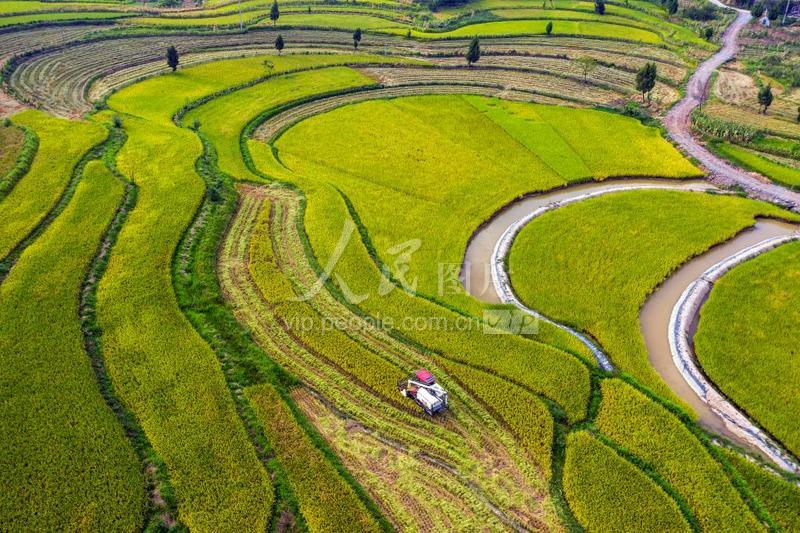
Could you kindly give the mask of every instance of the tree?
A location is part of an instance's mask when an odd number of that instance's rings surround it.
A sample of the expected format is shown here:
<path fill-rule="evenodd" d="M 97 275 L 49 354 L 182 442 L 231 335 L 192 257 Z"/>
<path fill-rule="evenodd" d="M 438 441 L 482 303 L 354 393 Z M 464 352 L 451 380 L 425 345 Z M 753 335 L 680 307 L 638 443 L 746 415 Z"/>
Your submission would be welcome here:
<path fill-rule="evenodd" d="M 751 14 L 754 18 L 759 19 L 764 13 L 766 8 L 762 1 L 758 1 L 751 7 Z"/>
<path fill-rule="evenodd" d="M 285 44 L 282 35 L 279 34 L 276 39 L 274 45 L 280 56 Z"/>
<path fill-rule="evenodd" d="M 770 21 L 775 21 L 780 15 L 781 10 L 781 6 L 779 2 L 769 2 L 766 8 L 768 17 Z"/>
<path fill-rule="evenodd" d="M 636 87 L 638 91 L 642 93 L 642 101 L 645 102 L 645 95 L 647 95 L 649 100 L 649 94 L 655 86 L 657 75 L 657 68 L 655 64 L 648 62 L 636 73 Z"/>
<path fill-rule="evenodd" d="M 468 67 L 471 67 L 472 64 L 477 62 L 480 58 L 481 53 L 479 41 L 477 36 L 472 39 L 466 55 L 466 59 L 468 63 Z"/>
<path fill-rule="evenodd" d="M 602 15 L 604 15 L 605 11 L 605 1 L 603 0 L 595 0 L 594 8 L 596 13 Z"/>
<path fill-rule="evenodd" d="M 274 27 L 279 18 L 280 14 L 279 6 L 278 5 L 277 0 L 273 0 L 273 3 L 270 10 L 269 17 L 272 22 Z"/>
<path fill-rule="evenodd" d="M 353 34 L 353 38 L 354 48 L 356 51 L 358 47 L 362 38 L 362 31 L 359 27 Z"/>
<path fill-rule="evenodd" d="M 583 73 L 584 81 L 587 81 L 588 75 L 596 69 L 599 63 L 593 58 L 584 56 L 576 59 L 576 61 L 580 67 Z"/>
<path fill-rule="evenodd" d="M 553 24 L 551 20 L 550 22 L 548 22 L 545 29 L 548 36 L 552 34 L 553 28 Z"/>
<path fill-rule="evenodd" d="M 707 41 L 711 41 L 714 35 L 714 29 L 710 26 L 705 28 L 704 33 L 704 37 Z"/>
<path fill-rule="evenodd" d="M 668 0 L 666 6 L 667 12 L 671 15 L 675 15 L 677 12 L 679 7 L 678 0 Z"/>
<path fill-rule="evenodd" d="M 771 85 L 768 84 L 760 89 L 758 93 L 758 102 L 763 108 L 762 113 L 766 114 L 768 108 L 771 104 L 773 100 L 773 96 L 772 92 Z"/>
<path fill-rule="evenodd" d="M 167 54 L 166 56 L 168 65 L 172 70 L 174 72 L 179 64 L 179 54 L 174 46 L 169 46 L 167 50 Z"/>

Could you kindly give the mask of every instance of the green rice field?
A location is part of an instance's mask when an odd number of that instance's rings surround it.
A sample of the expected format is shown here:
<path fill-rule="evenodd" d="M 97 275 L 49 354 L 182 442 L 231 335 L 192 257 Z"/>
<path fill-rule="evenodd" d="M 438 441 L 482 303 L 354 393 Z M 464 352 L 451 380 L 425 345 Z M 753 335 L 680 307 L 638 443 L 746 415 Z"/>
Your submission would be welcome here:
<path fill-rule="evenodd" d="M 800 449 L 800 434 L 794 421 L 798 406 L 796 375 L 798 364 L 794 325 L 797 319 L 798 284 L 800 280 L 800 269 L 797 264 L 800 248 L 797 243 L 791 243 L 737 267 L 717 283 L 703 309 L 696 337 L 697 354 L 704 368 L 725 393 L 748 412 L 792 451 L 797 454 Z"/>

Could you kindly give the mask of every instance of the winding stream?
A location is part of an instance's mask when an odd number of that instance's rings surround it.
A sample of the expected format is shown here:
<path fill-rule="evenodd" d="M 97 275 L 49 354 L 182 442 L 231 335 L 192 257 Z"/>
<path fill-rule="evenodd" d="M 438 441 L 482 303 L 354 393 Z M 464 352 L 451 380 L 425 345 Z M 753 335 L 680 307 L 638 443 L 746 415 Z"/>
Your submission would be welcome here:
<path fill-rule="evenodd" d="M 693 408 L 701 425 L 772 461 L 790 472 L 797 469 L 791 457 L 786 457 L 773 441 L 753 424 L 706 381 L 703 397 L 688 383 L 692 376 L 686 368 L 679 369 L 671 342 L 685 331 L 672 327 L 671 321 L 687 290 L 711 268 L 757 244 L 779 237 L 797 236 L 798 225 L 765 219 L 686 263 L 661 284 L 647 300 L 640 312 L 640 326 L 651 364 L 677 396 Z M 638 179 L 588 183 L 528 196 L 505 206 L 476 231 L 466 248 L 461 274 L 462 283 L 475 298 L 491 303 L 510 303 L 573 334 L 594 354 L 603 369 L 614 369 L 600 347 L 583 334 L 555 322 L 526 307 L 515 295 L 505 270 L 505 260 L 514 238 L 522 227 L 545 212 L 594 197 L 634 190 L 676 190 L 700 192 L 716 189 L 713 185 L 702 181 Z M 696 324 L 699 305 L 694 310 L 685 332 L 689 343 Z"/>

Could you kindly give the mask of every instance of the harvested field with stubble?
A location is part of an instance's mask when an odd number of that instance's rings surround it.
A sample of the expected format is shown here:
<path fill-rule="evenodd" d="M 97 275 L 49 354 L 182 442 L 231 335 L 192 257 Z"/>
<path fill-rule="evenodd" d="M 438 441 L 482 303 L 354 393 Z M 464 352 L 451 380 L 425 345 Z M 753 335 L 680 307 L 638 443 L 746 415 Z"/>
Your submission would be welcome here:
<path fill-rule="evenodd" d="M 791 43 L 753 55 L 756 30 L 748 28 L 745 60 L 727 62 L 703 111 L 688 117 L 713 70 L 736 51 L 736 31 L 720 34 L 733 14 L 695 2 L 475 0 L 460 2 L 257 0 L 160 2 L 0 0 L 0 436 L 3 472 L 0 529 L 84 531 L 693 531 L 793 531 L 800 521 L 791 456 L 774 459 L 781 475 L 760 462 L 770 437 L 794 454 L 792 383 L 792 341 L 795 242 L 730 271 L 711 292 L 697 330 L 697 363 L 750 422 L 765 429 L 764 439 L 748 443 L 720 426 L 659 366 L 656 374 L 641 337 L 637 312 L 649 294 L 686 261 L 758 223 L 761 216 L 799 222 L 797 214 L 743 197 L 745 191 L 786 203 L 797 165 L 793 109 L 800 101 L 790 86 Z M 775 101 L 766 116 L 753 103 L 758 84 L 775 82 Z M 706 148 L 774 181 L 725 168 Z M 744 184 L 739 196 L 711 187 L 731 179 Z M 704 131 L 700 145 L 676 124 Z M 786 52 L 789 67 L 768 62 Z"/>

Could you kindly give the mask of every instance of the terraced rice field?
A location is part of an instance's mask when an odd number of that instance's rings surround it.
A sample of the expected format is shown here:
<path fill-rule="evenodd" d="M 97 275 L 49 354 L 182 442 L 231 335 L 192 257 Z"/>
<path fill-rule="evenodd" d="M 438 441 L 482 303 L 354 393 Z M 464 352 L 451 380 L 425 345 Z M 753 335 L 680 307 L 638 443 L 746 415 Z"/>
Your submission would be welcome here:
<path fill-rule="evenodd" d="M 102 126 L 90 123 L 75 123 L 53 118 L 37 111 L 27 111 L 14 117 L 14 123 L 32 129 L 38 137 L 38 150 L 27 173 L 2 201 L 4 208 L 0 213 L 0 252 L 6 272 L 18 254 L 28 243 L 26 238 L 41 229 L 48 213 L 55 208 L 62 195 L 75 180 L 73 169 L 86 152 L 106 138 L 107 132 Z"/>
<path fill-rule="evenodd" d="M 715 146 L 718 152 L 745 168 L 761 174 L 780 184 L 792 188 L 800 188 L 800 166 L 791 166 L 794 162 L 788 158 L 782 160 L 775 156 L 771 157 L 769 155 L 750 150 L 729 143 Z"/>
<path fill-rule="evenodd" d="M 652 368 L 639 331 L 638 311 L 649 294 L 683 263 L 768 216 L 800 222 L 800 215 L 734 195 L 651 190 L 610 194 L 574 203 L 532 219 L 520 232 L 504 264 L 520 299 L 558 322 L 536 321 L 525 306 L 488 304 L 469 295 L 465 252 L 476 231 L 527 195 L 628 177 L 700 179 L 705 173 L 664 138 L 657 122 L 680 97 L 696 62 L 719 46 L 697 37 L 697 25 L 644 0 L 610 3 L 602 16 L 591 1 L 555 0 L 545 7 L 522 0 L 476 0 L 451 8 L 382 0 L 354 3 L 281 2 L 278 21 L 269 20 L 269 0 L 215 1 L 169 8 L 118 2 L 83 3 L 0 0 L 0 116 L 11 115 L 0 127 L 0 431 L 3 473 L 0 529 L 111 531 L 780 531 L 800 526 L 798 475 L 775 471 L 699 424 Z M 791 453 L 800 453 L 792 423 L 794 382 L 773 383 L 775 375 L 792 376 L 796 245 L 787 245 L 732 270 L 714 289 L 699 324 L 696 356 L 715 385 Z M 794 167 L 791 123 L 782 104 L 742 146 L 720 143 L 716 148 L 781 182 Z M 448 393 L 445 410 L 425 415 L 422 388 L 403 389 L 402 380 L 424 367 Z M 636 74 L 651 61 L 658 68 L 649 104 L 641 103 Z M 757 119 L 729 90 L 710 106 Z M 482 54 L 471 66 L 463 57 L 477 34 Z M 603 349 L 613 365 L 599 367 L 591 343 Z M 164 59 L 171 45 L 181 60 L 175 72 Z M 564 323 L 592 336 L 587 344 Z"/>
<path fill-rule="evenodd" d="M 124 14 L 112 12 L 83 12 L 50 13 L 4 16 L 0 17 L 0 27 L 49 23 L 64 21 L 85 20 L 111 20 L 118 19 L 125 16 Z"/>
<path fill-rule="evenodd" d="M 85 271 L 121 198 L 122 186 L 100 162 L 93 162 L 88 166 L 71 202 L 62 214 L 20 258 L 19 264 L 0 287 L 0 314 L 2 369 L 0 376 L 6 396 L 0 430 L 4 460 L 3 493 L 3 522 L 9 529 L 64 529 L 79 523 L 90 529 L 136 529 L 141 527 L 145 500 L 144 481 L 139 462 L 113 413 L 100 394 L 84 345 L 74 297 L 82 282 Z M 41 332 L 41 320 L 48 322 L 47 332 Z M 31 408 L 39 414 L 32 417 Z"/>
<path fill-rule="evenodd" d="M 800 139 L 800 124 L 794 123 L 783 118 L 770 115 L 763 115 L 756 110 L 735 106 L 718 101 L 714 101 L 703 107 L 704 111 L 711 116 L 717 117 L 732 122 L 747 125 L 770 134 L 796 139 Z"/>
<path fill-rule="evenodd" d="M 795 335 L 797 286 L 800 275 L 797 266 L 799 247 L 795 242 L 737 267 L 718 282 L 703 309 L 695 340 L 699 359 L 706 371 L 732 399 L 796 454 L 800 448 L 800 435 L 793 421 L 797 410 L 796 381 L 798 360 Z"/>
<path fill-rule="evenodd" d="M 542 216 L 524 228 L 515 242 L 509 258 L 512 285 L 524 303 L 552 317 L 589 333 L 603 345 L 614 363 L 660 394 L 671 397 L 671 393 L 651 367 L 639 329 L 638 313 L 646 298 L 670 272 L 692 257 L 725 240 L 754 223 L 757 216 L 787 217 L 793 221 L 797 215 L 777 210 L 772 206 L 728 196 L 668 191 L 639 191 L 618 193 L 567 206 Z M 587 254 L 578 257 L 571 252 L 580 241 Z M 565 278 L 571 280 L 567 287 L 562 283 Z"/>
<path fill-rule="evenodd" d="M 462 38 L 477 35 L 482 37 L 544 34 L 548 20 L 510 20 L 508 21 L 488 22 L 464 26 L 454 30 L 443 32 L 427 32 L 411 30 L 412 36 L 418 38 L 436 39 L 447 38 Z M 589 21 L 558 20 L 553 23 L 553 35 L 585 36 L 634 41 L 653 44 L 662 42 L 660 36 L 652 31 L 615 24 Z M 392 33 L 400 33 L 395 30 L 386 30 Z"/>

